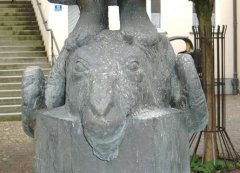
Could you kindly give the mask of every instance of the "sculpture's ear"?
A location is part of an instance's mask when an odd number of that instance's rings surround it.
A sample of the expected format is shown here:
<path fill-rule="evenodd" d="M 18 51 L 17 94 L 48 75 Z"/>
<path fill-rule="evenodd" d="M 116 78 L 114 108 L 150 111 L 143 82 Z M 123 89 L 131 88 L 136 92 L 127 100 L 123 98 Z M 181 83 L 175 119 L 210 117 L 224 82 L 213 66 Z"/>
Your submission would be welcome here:
<path fill-rule="evenodd" d="M 66 81 L 66 69 L 65 65 L 66 63 L 66 58 L 67 58 L 69 53 L 66 49 L 62 49 L 61 53 L 52 69 L 49 74 L 47 84 L 45 90 L 45 103 L 48 109 L 49 108 L 55 108 L 61 106 L 65 104 L 65 99 Z"/>
<path fill-rule="evenodd" d="M 183 96 L 186 98 L 186 113 L 188 114 L 187 118 L 188 128 L 190 132 L 195 132 L 200 130 L 204 128 L 206 125 L 208 118 L 208 111 L 204 93 L 195 67 L 194 62 L 191 56 L 187 54 L 179 54 L 177 58 L 176 67 L 176 71 L 180 82 L 180 86 L 182 91 Z"/>
<path fill-rule="evenodd" d="M 44 75 L 41 69 L 37 66 L 30 66 L 25 69 L 25 70 L 23 74 L 22 83 L 22 123 L 24 132 L 29 136 L 32 137 L 34 136 L 35 123 L 36 119 L 36 111 L 37 111 L 45 107 L 44 102 L 44 94 L 45 80 Z"/>

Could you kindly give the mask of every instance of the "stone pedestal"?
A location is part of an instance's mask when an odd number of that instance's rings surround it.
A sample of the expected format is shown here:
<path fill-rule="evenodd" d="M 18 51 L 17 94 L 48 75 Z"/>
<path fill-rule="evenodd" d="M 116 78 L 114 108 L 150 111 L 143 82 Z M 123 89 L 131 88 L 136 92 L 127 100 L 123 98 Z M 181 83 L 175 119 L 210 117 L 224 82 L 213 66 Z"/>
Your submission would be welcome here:
<path fill-rule="evenodd" d="M 38 173 L 190 173 L 189 155 L 188 148 L 188 134 L 187 130 L 186 119 L 183 113 L 175 109 L 163 109 L 147 111 L 131 117 L 129 117 L 129 122 L 125 136 L 119 148 L 118 157 L 109 162 L 101 160 L 94 155 L 91 147 L 87 142 L 84 136 L 81 122 L 79 118 L 73 117 L 67 113 L 64 107 L 60 107 L 51 111 L 48 111 L 38 115 L 35 137 L 36 146 L 35 161 L 35 172 Z"/>

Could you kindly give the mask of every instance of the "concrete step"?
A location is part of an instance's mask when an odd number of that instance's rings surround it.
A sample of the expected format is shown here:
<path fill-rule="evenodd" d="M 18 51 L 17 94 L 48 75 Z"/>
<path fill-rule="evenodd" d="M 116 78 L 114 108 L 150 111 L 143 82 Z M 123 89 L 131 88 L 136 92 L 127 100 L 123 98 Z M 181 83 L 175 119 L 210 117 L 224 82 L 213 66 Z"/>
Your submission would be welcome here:
<path fill-rule="evenodd" d="M 13 113 L 0 113 L 0 121 L 21 121 L 21 113 L 20 112 L 17 112 Z"/>
<path fill-rule="evenodd" d="M 25 30 L 39 30 L 39 27 L 37 26 L 31 26 L 25 25 L 27 26 L 22 25 L 24 26 L 0 26 L 0 31 L 8 30 L 7 31 L 13 30 L 15 31 L 22 30 L 20 31 Z"/>
<path fill-rule="evenodd" d="M 41 35 L 40 31 L 38 30 L 0 30 L 0 36 L 8 36 L 23 35 Z"/>
<path fill-rule="evenodd" d="M 33 40 L 35 41 L 27 40 L 23 40 L 17 41 L 17 42 L 12 40 L 8 41 L 4 41 L 0 40 L 0 46 L 41 46 L 43 45 L 43 41 L 41 40 Z"/>
<path fill-rule="evenodd" d="M 16 89 L 14 90 L 0 90 L 0 97 L 21 97 L 21 89 Z"/>
<path fill-rule="evenodd" d="M 47 58 L 45 57 L 5 57 L 7 58 L 3 57 L 0 57 L 0 62 L 5 63 L 41 63 L 45 62 L 48 63 Z"/>
<path fill-rule="evenodd" d="M 16 82 L 21 83 L 22 81 L 22 76 L 0 76 L 0 83 L 18 83 Z"/>
<path fill-rule="evenodd" d="M 0 97 L 0 105 L 21 105 L 22 97 Z"/>
<path fill-rule="evenodd" d="M 16 70 L 11 69 L 9 70 L 0 70 L 0 76 L 22 76 L 23 72 L 25 69 L 14 69 Z M 44 74 L 44 75 L 48 75 L 50 70 L 52 69 L 50 68 L 42 68 L 42 70 Z M 0 85 L 0 89 L 1 91 L 1 87 Z M 3 87 L 2 88 L 3 90 Z"/>
<path fill-rule="evenodd" d="M 0 40 L 3 41 L 9 41 L 13 40 L 12 41 L 31 40 L 42 40 L 42 36 L 40 35 L 14 35 L 12 36 L 0 35 Z"/>
<path fill-rule="evenodd" d="M 52 66 L 48 63 L 2 63 L 0 64 L 0 68 L 1 70 L 12 69 L 21 69 L 25 68 L 29 66 L 39 66 L 41 68 L 49 68 Z"/>
<path fill-rule="evenodd" d="M 0 52 L 14 52 L 19 51 L 17 52 L 28 51 L 44 51 L 45 49 L 45 47 L 43 46 L 34 46 L 36 47 L 30 46 L 0 46 Z"/>
<path fill-rule="evenodd" d="M 20 4 L 10 3 L 12 4 L 6 3 L 1 3 L 1 0 L 0 3 L 0 8 L 32 8 L 32 5 L 30 3 Z"/>
<path fill-rule="evenodd" d="M 0 21 L 32 21 L 36 20 L 35 16 L 1 16 Z"/>
<path fill-rule="evenodd" d="M 8 113 L 21 112 L 21 105 L 0 105 L 0 112 L 3 113 Z"/>
<path fill-rule="evenodd" d="M 0 3 L 1 4 L 31 4 L 31 2 L 29 1 L 22 0 L 24 1 L 22 1 L 18 0 L 13 2 L 13 3 L 9 0 L 1 0 Z"/>
<path fill-rule="evenodd" d="M 0 52 L 0 57 L 46 57 L 46 52 L 44 51 L 28 51 L 24 52 Z"/>
<path fill-rule="evenodd" d="M 28 8 L 30 7 L 26 8 L 3 8 L 5 7 L 1 8 L 0 6 L 0 11 L 4 13 L 5 12 L 11 13 L 18 12 L 34 12 L 33 9 L 34 8 Z"/>
<path fill-rule="evenodd" d="M 31 26 L 38 26 L 37 21 L 0 21 L 0 26 L 24 26 L 26 25 Z"/>
<path fill-rule="evenodd" d="M 19 89 L 23 86 L 22 85 L 19 81 L 18 83 L 0 83 L 0 90 L 8 90 L 13 89 L 11 90 Z"/>
<path fill-rule="evenodd" d="M 4 11 L 6 12 L 0 11 L 0 16 L 35 16 L 35 14 L 33 11 L 29 12 L 30 11 L 16 12 L 8 12 Z"/>
<path fill-rule="evenodd" d="M 15 83 L 22 82 L 22 76 L 0 76 L 0 83 Z M 47 76 L 44 77 L 47 78 Z"/>

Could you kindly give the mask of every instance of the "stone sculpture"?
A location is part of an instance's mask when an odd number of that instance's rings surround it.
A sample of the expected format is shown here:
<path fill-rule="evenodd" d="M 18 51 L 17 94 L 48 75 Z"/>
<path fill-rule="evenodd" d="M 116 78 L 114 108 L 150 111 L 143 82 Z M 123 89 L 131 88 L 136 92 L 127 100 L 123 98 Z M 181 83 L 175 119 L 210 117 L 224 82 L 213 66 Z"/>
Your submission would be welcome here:
<path fill-rule="evenodd" d="M 166 173 L 189 173 L 188 132 L 194 132 L 203 128 L 207 121 L 207 109 L 204 96 L 193 61 L 189 55 L 182 54 L 176 57 L 168 40 L 163 35 L 159 35 L 149 20 L 145 11 L 145 0 L 123 0 L 119 2 L 121 18 L 121 31 L 111 31 L 107 29 L 106 0 L 83 0 L 79 2 L 82 10 L 81 17 L 76 27 L 67 40 L 58 59 L 49 76 L 45 87 L 44 78 L 40 69 L 36 67 L 27 68 L 23 77 L 23 127 L 28 136 L 36 136 L 35 172 L 42 173 L 50 172 L 55 173 L 128 173 L 132 172 L 143 173 L 161 172 Z M 58 0 L 53 2 L 71 4 L 75 1 L 62 1 Z"/>

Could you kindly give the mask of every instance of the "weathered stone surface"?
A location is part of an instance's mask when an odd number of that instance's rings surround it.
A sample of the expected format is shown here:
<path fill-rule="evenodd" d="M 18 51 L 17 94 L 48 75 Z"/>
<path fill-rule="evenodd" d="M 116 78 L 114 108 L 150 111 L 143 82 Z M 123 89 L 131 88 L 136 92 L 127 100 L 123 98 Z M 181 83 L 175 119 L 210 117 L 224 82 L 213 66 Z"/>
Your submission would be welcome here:
<path fill-rule="evenodd" d="M 175 109 L 147 110 L 143 110 L 128 118 L 128 125 L 124 139 L 119 148 L 119 154 L 118 158 L 108 162 L 97 158 L 93 153 L 92 149 L 85 139 L 81 122 L 75 117 L 68 114 L 64 107 L 61 107 L 54 110 L 45 112 L 44 114 L 40 115 L 37 122 L 36 143 L 36 148 L 35 167 L 36 173 L 54 172 L 59 173 L 76 173 L 83 172 L 92 173 L 96 172 L 103 173 L 129 173 L 133 172 L 142 173 L 151 173 L 155 172 L 162 173 L 186 173 L 190 172 L 189 166 L 188 143 L 188 131 L 186 127 L 186 118 L 183 112 Z"/>

